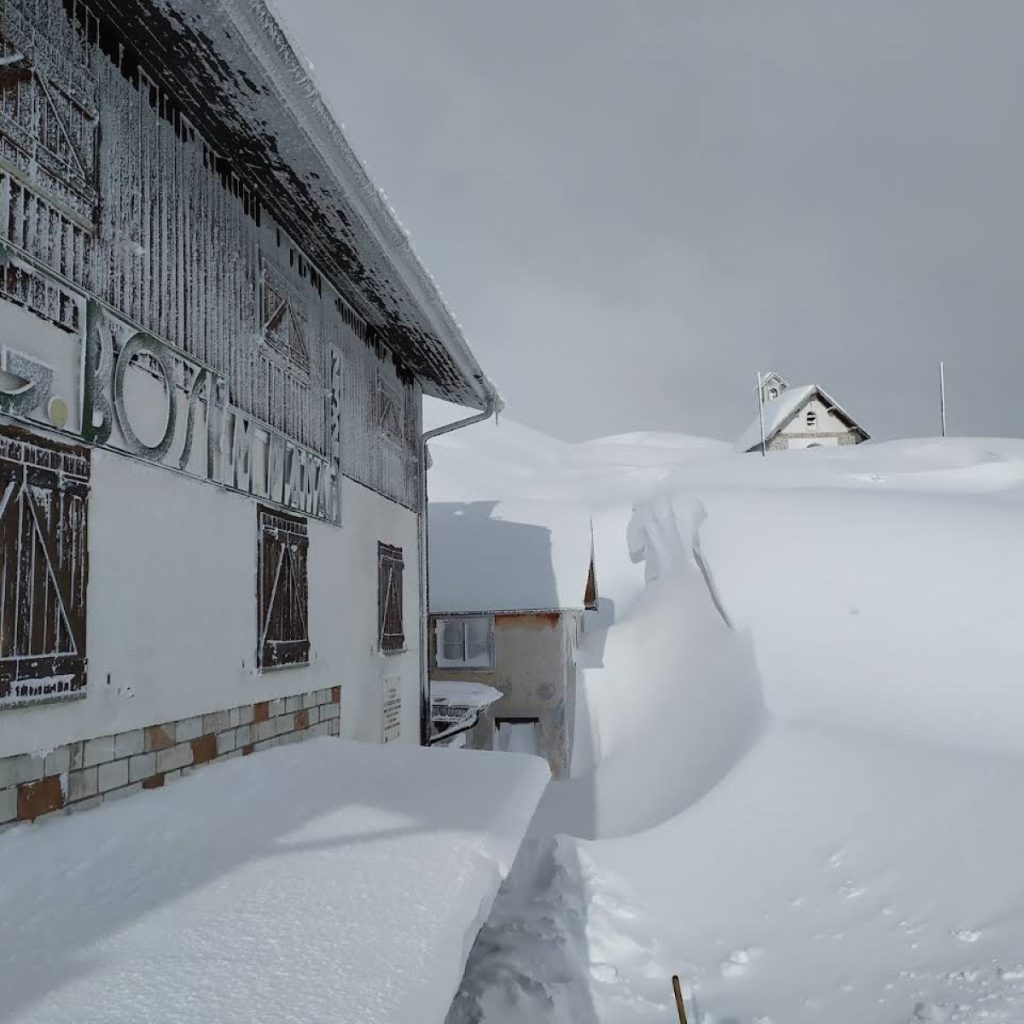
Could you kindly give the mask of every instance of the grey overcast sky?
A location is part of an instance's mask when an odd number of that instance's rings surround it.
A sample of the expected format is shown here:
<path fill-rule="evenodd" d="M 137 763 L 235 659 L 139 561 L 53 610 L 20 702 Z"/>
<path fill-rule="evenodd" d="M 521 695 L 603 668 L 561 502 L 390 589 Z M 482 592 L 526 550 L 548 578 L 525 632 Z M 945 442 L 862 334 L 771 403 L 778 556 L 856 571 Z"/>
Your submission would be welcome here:
<path fill-rule="evenodd" d="M 1009 0 L 275 0 L 330 105 L 378 185 L 385 191 L 515 418 L 568 439 L 638 429 L 670 429 L 731 439 L 753 418 L 755 370 L 778 369 L 792 382 L 822 384 L 877 438 L 938 433 L 937 362 L 947 360 L 951 433 L 1024 435 L 1024 201 L 1024 2 Z"/>

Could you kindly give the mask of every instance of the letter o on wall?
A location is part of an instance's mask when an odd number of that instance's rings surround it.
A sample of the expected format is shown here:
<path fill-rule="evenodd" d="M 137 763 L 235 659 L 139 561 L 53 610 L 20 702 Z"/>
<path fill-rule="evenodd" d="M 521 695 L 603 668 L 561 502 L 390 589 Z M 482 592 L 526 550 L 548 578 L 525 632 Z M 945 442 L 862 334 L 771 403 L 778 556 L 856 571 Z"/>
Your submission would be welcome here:
<path fill-rule="evenodd" d="M 173 440 L 176 423 L 176 405 L 174 392 L 173 367 L 168 357 L 166 347 L 154 338 L 142 333 L 136 333 L 126 342 L 118 356 L 114 377 L 114 403 L 119 426 L 127 446 L 132 452 L 152 460 L 160 460 L 165 456 Z M 168 411 L 164 432 L 159 442 L 153 446 L 145 444 L 136 434 L 130 423 L 125 401 L 125 379 L 133 357 L 141 354 L 150 355 L 158 364 L 164 379 L 164 386 L 168 396 Z"/>

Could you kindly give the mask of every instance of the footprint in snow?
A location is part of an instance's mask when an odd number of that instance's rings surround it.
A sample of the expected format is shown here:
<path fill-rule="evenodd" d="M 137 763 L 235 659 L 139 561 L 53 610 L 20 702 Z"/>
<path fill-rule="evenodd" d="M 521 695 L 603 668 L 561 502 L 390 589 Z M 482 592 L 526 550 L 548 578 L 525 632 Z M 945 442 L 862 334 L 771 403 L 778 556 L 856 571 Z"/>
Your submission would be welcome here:
<path fill-rule="evenodd" d="M 962 942 L 970 944 L 976 943 L 981 937 L 981 932 L 974 930 L 959 930 L 954 933 L 954 937 Z"/>
<path fill-rule="evenodd" d="M 911 1024 L 919 1024 L 919 1022 L 928 1022 L 928 1024 L 938 1024 L 938 1022 L 946 1022 L 950 1020 L 949 1012 L 944 1008 L 938 1005 L 930 1003 L 920 1002 L 915 1006 L 913 1015 L 911 1019 Z"/>
<path fill-rule="evenodd" d="M 850 900 L 859 898 L 868 892 L 868 888 L 863 886 L 857 886 L 851 881 L 849 881 L 839 888 L 838 893 L 845 898 Z"/>
<path fill-rule="evenodd" d="M 834 869 L 841 867 L 844 864 L 846 849 L 839 849 L 828 858 L 828 865 Z"/>
<path fill-rule="evenodd" d="M 592 965 L 590 971 L 592 978 L 596 981 L 610 984 L 618 981 L 620 977 L 619 972 L 614 965 L 602 963 Z"/>
<path fill-rule="evenodd" d="M 718 970 L 723 977 L 737 977 L 745 975 L 748 971 L 752 960 L 761 955 L 762 950 L 755 948 L 734 950 L 728 958 L 721 962 Z"/>

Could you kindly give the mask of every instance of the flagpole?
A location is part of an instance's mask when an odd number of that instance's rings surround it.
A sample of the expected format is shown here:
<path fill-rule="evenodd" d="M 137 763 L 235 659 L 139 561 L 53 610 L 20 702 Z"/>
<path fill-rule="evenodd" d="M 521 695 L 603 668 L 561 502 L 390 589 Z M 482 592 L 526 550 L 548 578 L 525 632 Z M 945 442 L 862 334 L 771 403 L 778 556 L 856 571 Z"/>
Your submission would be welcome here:
<path fill-rule="evenodd" d="M 763 383 L 760 371 L 757 372 L 757 396 L 759 411 L 759 415 L 761 439 L 761 453 L 764 458 L 767 454 L 766 443 L 765 426 L 763 410 Z"/>
<path fill-rule="evenodd" d="M 940 360 L 940 405 L 941 427 L 941 435 L 944 439 L 947 435 L 946 400 L 944 362 Z"/>

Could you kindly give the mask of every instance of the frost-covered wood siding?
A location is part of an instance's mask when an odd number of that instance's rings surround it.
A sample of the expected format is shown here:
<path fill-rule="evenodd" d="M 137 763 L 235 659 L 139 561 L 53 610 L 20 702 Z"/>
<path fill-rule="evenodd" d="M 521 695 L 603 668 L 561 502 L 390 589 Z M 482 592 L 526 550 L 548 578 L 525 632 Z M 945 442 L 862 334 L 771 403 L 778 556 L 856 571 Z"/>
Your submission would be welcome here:
<path fill-rule="evenodd" d="M 419 388 L 395 366 L 380 337 L 374 337 L 272 217 L 275 196 L 255 196 L 228 160 L 199 135 L 178 103 L 154 82 L 160 69 L 149 69 L 77 0 L 0 0 L 0 240 L 79 288 L 92 293 L 125 318 L 227 380 L 231 405 L 314 451 L 332 456 L 331 385 L 340 375 L 343 395 L 340 461 L 343 474 L 407 506 L 416 507 L 418 495 Z M 9 261 L 0 274 L 0 292 L 71 331 L 80 331 L 80 307 L 55 282 L 31 276 L 29 268 Z"/>

